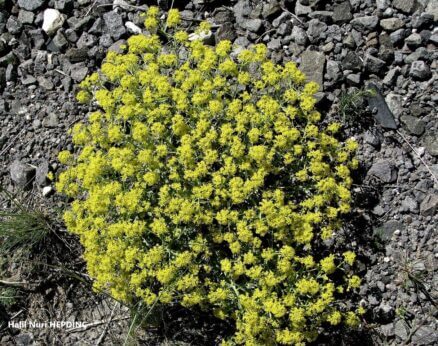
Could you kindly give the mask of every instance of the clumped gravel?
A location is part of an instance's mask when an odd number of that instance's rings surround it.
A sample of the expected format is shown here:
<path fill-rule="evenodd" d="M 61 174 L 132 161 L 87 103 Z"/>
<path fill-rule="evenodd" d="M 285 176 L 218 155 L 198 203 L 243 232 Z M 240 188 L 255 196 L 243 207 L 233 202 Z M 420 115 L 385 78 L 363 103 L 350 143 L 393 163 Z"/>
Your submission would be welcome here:
<path fill-rule="evenodd" d="M 356 137 L 361 144 L 359 156 L 362 166 L 355 189 L 357 211 L 366 222 L 355 225 L 355 233 L 380 241 L 381 247 L 378 251 L 369 244 L 356 244 L 363 260 L 368 266 L 362 291 L 363 301 L 369 308 L 367 318 L 373 327 L 374 341 L 390 344 L 429 345 L 437 344 L 437 276 L 438 184 L 432 175 L 438 176 L 437 68 L 438 60 L 438 6 L 435 0 L 343 0 L 333 1 L 311 0 L 242 0 L 236 1 L 193 0 L 175 2 L 189 26 L 200 19 L 207 19 L 215 24 L 214 35 L 216 41 L 228 39 L 244 47 L 256 42 L 266 42 L 274 62 L 296 61 L 311 80 L 321 83 L 321 89 L 317 95 L 321 109 L 331 117 L 338 117 L 338 100 L 342 92 L 351 92 L 370 83 L 379 91 L 369 98 L 369 112 L 362 117 L 345 120 L 348 134 Z M 84 118 L 89 110 L 74 101 L 75 85 L 98 67 L 108 49 L 117 51 L 129 35 L 142 27 L 140 13 L 158 1 L 120 0 L 0 0 L 0 180 L 11 191 L 29 190 L 45 199 L 48 205 L 58 205 L 51 181 L 45 179 L 47 172 L 57 172 L 56 156 L 61 149 L 73 149 L 67 131 L 74 123 Z M 24 331 L 16 335 L 5 334 L 0 344 L 37 344 L 45 337 L 42 332 Z M 166 11 L 172 1 L 160 0 L 157 4 Z M 86 336 L 91 343 L 100 336 L 101 330 Z M 75 309 L 74 305 L 63 317 L 68 318 Z M 73 345 L 76 337 L 65 336 Z"/>

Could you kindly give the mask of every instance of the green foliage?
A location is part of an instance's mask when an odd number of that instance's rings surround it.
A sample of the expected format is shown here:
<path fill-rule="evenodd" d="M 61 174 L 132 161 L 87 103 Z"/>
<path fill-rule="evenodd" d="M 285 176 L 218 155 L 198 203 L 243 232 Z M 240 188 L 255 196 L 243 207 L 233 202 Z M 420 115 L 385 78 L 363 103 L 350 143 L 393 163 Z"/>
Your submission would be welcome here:
<path fill-rule="evenodd" d="M 343 91 L 339 98 L 339 112 L 344 122 L 354 121 L 364 113 L 365 109 L 364 100 L 366 97 L 373 96 L 375 92 L 373 89 L 368 89 L 364 87 L 351 91 Z"/>
<path fill-rule="evenodd" d="M 18 290 L 12 287 L 0 287 L 0 305 L 2 305 L 5 307 L 10 307 L 17 303 L 18 298 L 19 299 L 23 297 L 18 294 Z"/>
<path fill-rule="evenodd" d="M 235 59 L 231 57 L 232 43 L 224 40 L 215 47 L 206 46 L 200 39 L 188 40 L 187 33 L 175 29 L 180 19 L 175 9 L 169 14 L 165 30 L 158 29 L 158 9 L 152 7 L 144 20 L 151 35 L 135 35 L 128 39 L 127 54 L 109 52 L 99 72 L 89 76 L 81 84 L 78 100 L 85 103 L 97 102 L 99 109 L 71 130 L 77 153 L 61 152 L 58 159 L 69 167 L 60 175 L 56 188 L 74 200 L 64 217 L 68 230 L 80 236 L 89 273 L 95 280 L 95 288 L 109 292 L 116 299 L 135 304 L 141 301 L 149 308 L 159 304 L 177 304 L 212 311 L 218 318 L 235 320 L 236 334 L 223 344 L 269 345 L 274 343 L 299 345 L 315 340 L 321 328 L 342 323 L 355 327 L 359 321 L 354 304 L 345 304 L 351 293 L 359 287 L 360 279 L 355 273 L 355 253 L 330 252 L 326 240 L 334 237 L 341 224 L 340 216 L 350 211 L 350 170 L 358 167 L 354 155 L 357 144 L 352 138 L 343 143 L 335 137 L 341 126 L 334 122 L 323 129 L 313 95 L 319 89 L 315 83 L 306 83 L 304 74 L 291 61 L 280 67 L 267 59 L 267 48 L 261 44 L 242 50 Z M 196 33 L 201 39 L 209 29 L 208 23 L 202 23 Z M 164 42 L 154 33 L 171 29 Z"/>

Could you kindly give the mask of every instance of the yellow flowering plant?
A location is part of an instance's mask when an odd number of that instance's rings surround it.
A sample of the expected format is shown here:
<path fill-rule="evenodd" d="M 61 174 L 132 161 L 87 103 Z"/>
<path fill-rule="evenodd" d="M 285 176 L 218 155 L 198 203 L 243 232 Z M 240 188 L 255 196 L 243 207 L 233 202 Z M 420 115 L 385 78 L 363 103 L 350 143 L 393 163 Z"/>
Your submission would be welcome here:
<path fill-rule="evenodd" d="M 277 65 L 268 60 L 266 45 L 256 44 L 231 58 L 232 44 L 225 40 L 212 47 L 178 29 L 180 20 L 178 11 L 172 10 L 165 21 L 166 42 L 155 33 L 159 31 L 158 9 L 152 6 L 145 17 L 145 25 L 151 34 L 134 35 L 128 39 L 125 54 L 109 52 L 99 72 L 91 74 L 81 83 L 77 98 L 79 102 L 96 104 L 99 110 L 90 114 L 87 120 L 74 126 L 71 132 L 76 153 L 60 152 L 59 161 L 68 167 L 59 176 L 56 188 L 73 200 L 64 217 L 67 228 L 80 237 L 88 270 L 97 289 L 108 291 L 114 298 L 130 303 L 144 301 L 147 305 L 176 304 L 212 311 L 218 318 L 235 320 L 236 332 L 224 345 L 238 344 L 253 345 L 289 344 L 303 345 L 315 340 L 322 327 L 344 323 L 353 327 L 358 321 L 354 306 L 344 302 L 360 284 L 360 278 L 354 272 L 356 255 L 352 252 L 330 253 L 326 240 L 334 237 L 341 224 L 341 216 L 350 211 L 351 185 L 350 171 L 358 166 L 354 154 L 357 144 L 351 139 L 342 143 L 335 134 L 341 129 L 337 122 L 322 126 L 313 95 L 319 88 L 314 82 L 306 83 L 306 78 L 293 62 Z M 209 30 L 209 24 L 202 23 L 197 33 Z"/>

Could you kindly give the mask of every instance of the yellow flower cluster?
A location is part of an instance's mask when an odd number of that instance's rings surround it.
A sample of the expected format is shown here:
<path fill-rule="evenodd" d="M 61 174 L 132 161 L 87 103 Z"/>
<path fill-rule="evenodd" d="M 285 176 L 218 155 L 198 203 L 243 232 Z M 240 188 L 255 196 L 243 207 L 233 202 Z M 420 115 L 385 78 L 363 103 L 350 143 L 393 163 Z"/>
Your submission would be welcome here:
<path fill-rule="evenodd" d="M 324 128 L 320 123 L 321 115 L 314 109 L 317 84 L 305 82 L 305 77 L 291 61 L 280 67 L 268 60 L 266 46 L 258 44 L 240 52 L 235 60 L 230 57 L 232 42 L 222 41 L 215 48 L 198 41 L 188 41 L 185 33 L 176 29 L 180 20 L 178 11 L 172 10 L 165 25 L 176 30 L 164 47 L 156 34 L 129 37 L 126 54 L 108 53 L 100 71 L 86 78 L 77 97 L 79 102 L 96 101 L 101 110 L 90 114 L 86 122 L 75 125 L 71 133 L 78 153 L 61 152 L 58 159 L 68 168 L 58 176 L 57 189 L 74 200 L 63 217 L 70 231 L 80 236 L 89 273 L 95 280 L 95 288 L 108 291 L 115 298 L 130 302 L 142 300 L 148 305 L 175 303 L 210 310 L 218 317 L 235 320 L 236 334 L 225 344 L 268 345 L 276 343 L 302 345 L 316 339 L 319 328 L 344 322 L 351 326 L 356 325 L 359 318 L 340 303 L 346 293 L 360 286 L 360 278 L 353 273 L 355 256 L 353 252 L 329 253 L 325 240 L 333 237 L 340 226 L 339 216 L 350 211 L 350 170 L 358 166 L 353 154 L 358 144 L 351 139 L 344 143 L 335 136 L 341 125 L 333 123 Z M 158 9 L 151 7 L 145 18 L 145 26 L 152 31 L 158 27 Z M 208 30 L 209 26 L 203 23 L 199 30 Z"/>

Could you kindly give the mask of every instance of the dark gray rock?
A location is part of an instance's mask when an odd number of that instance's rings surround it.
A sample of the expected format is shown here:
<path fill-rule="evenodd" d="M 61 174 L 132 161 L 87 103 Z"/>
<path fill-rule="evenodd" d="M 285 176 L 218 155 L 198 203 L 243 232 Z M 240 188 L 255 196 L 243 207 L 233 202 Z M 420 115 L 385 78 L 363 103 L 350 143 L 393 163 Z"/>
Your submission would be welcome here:
<path fill-rule="evenodd" d="M 126 29 L 124 25 L 123 20 L 121 15 L 113 11 L 112 11 L 105 13 L 103 16 L 104 21 L 109 33 L 110 33 L 112 37 L 116 40 L 120 39 L 126 32 Z"/>
<path fill-rule="evenodd" d="M 393 45 L 396 45 L 400 43 L 404 40 L 405 36 L 405 29 L 402 29 L 402 28 L 395 31 L 390 34 L 390 40 Z"/>
<path fill-rule="evenodd" d="M 388 85 L 393 85 L 395 82 L 400 72 L 400 68 L 398 67 L 394 67 L 396 68 L 392 68 L 385 76 L 383 80 L 383 84 Z"/>
<path fill-rule="evenodd" d="M 365 68 L 366 68 L 368 72 L 379 75 L 383 72 L 385 67 L 386 63 L 385 61 L 371 55 L 367 54 L 365 57 L 364 62 Z"/>
<path fill-rule="evenodd" d="M 412 63 L 409 73 L 409 75 L 416 79 L 423 80 L 429 79 L 431 76 L 431 72 L 429 67 L 425 62 L 421 60 L 417 60 Z"/>
<path fill-rule="evenodd" d="M 367 130 L 364 135 L 364 141 L 369 144 L 376 148 L 377 148 L 380 146 L 381 142 L 380 138 L 377 134 L 372 132 L 369 130 Z"/>
<path fill-rule="evenodd" d="M 401 28 L 404 26 L 404 21 L 398 18 L 388 18 L 380 20 L 380 25 L 383 29 L 387 31 L 391 31 L 391 32 Z"/>
<path fill-rule="evenodd" d="M 15 160 L 10 167 L 10 172 L 11 180 L 18 186 L 26 190 L 32 189 L 32 183 L 34 179 L 35 175 L 35 168 L 23 163 L 19 160 Z"/>
<path fill-rule="evenodd" d="M 87 51 L 88 53 L 88 49 L 84 47 L 85 48 L 71 48 L 67 50 L 65 55 L 69 60 L 72 64 L 73 63 L 84 61 L 86 60 L 88 56 Z"/>
<path fill-rule="evenodd" d="M 362 67 L 362 61 L 359 56 L 355 52 L 351 51 L 348 51 L 347 55 L 341 60 L 342 68 L 345 70 L 360 71 Z"/>
<path fill-rule="evenodd" d="M 420 211 L 421 215 L 426 216 L 433 216 L 436 214 L 438 207 L 438 195 L 436 194 L 428 194 L 421 203 L 420 206 Z"/>
<path fill-rule="evenodd" d="M 54 52 L 58 52 L 62 51 L 66 46 L 67 48 L 68 43 L 67 39 L 65 37 L 62 33 L 63 32 L 58 31 L 49 44 L 50 48 L 49 50 Z"/>
<path fill-rule="evenodd" d="M 312 19 L 308 22 L 309 26 L 307 32 L 308 36 L 311 38 L 315 39 L 320 37 L 322 33 L 326 31 L 327 29 L 327 24 L 324 23 L 317 19 Z"/>
<path fill-rule="evenodd" d="M 40 187 L 46 186 L 48 182 L 48 180 L 47 176 L 50 170 L 50 166 L 48 161 L 45 160 L 37 166 L 35 177 L 35 183 Z"/>
<path fill-rule="evenodd" d="M 255 18 L 257 19 L 245 19 L 245 20 L 240 22 L 240 26 L 244 29 L 248 30 L 248 31 L 256 33 L 260 31 L 263 26 L 263 22 L 261 19 Z"/>
<path fill-rule="evenodd" d="M 379 179 L 381 182 L 386 183 L 391 183 L 396 181 L 397 179 L 397 171 L 393 164 L 392 164 L 387 160 L 378 160 L 378 161 L 374 163 L 368 172 L 367 176 L 373 176 Z"/>
<path fill-rule="evenodd" d="M 407 129 L 408 129 L 409 133 L 414 135 L 419 136 L 423 134 L 425 130 L 425 124 L 423 120 L 417 118 L 410 115 L 405 115 L 400 118 L 401 122 L 405 124 Z"/>
<path fill-rule="evenodd" d="M 83 32 L 82 34 L 76 43 L 76 46 L 81 49 L 82 48 L 90 48 L 95 46 L 97 42 L 97 37 L 86 32 Z"/>
<path fill-rule="evenodd" d="M 333 12 L 331 11 L 313 11 L 308 15 L 313 19 L 317 19 L 325 23 L 330 24 L 332 23 L 333 19 Z"/>
<path fill-rule="evenodd" d="M 403 12 L 407 13 L 411 13 L 413 12 L 415 8 L 416 2 L 415 0 L 395 0 L 392 2 L 392 6 L 397 9 Z"/>
<path fill-rule="evenodd" d="M 281 24 L 288 22 L 290 19 L 290 14 L 287 12 L 283 12 L 282 14 L 272 21 L 272 25 L 274 28 L 278 28 Z"/>
<path fill-rule="evenodd" d="M 393 307 L 391 305 L 387 304 L 381 304 L 379 307 L 378 312 L 379 318 L 381 322 L 386 323 L 392 321 L 395 315 L 395 311 Z"/>
<path fill-rule="evenodd" d="M 33 11 L 40 8 L 46 1 L 44 0 L 18 0 L 17 3 L 19 7 L 29 11 Z"/>
<path fill-rule="evenodd" d="M 218 42 L 224 40 L 228 40 L 233 41 L 237 38 L 236 31 L 235 32 L 234 25 L 230 22 L 221 25 L 216 32 L 215 36 L 216 38 L 216 42 Z"/>
<path fill-rule="evenodd" d="M 225 9 L 219 9 L 214 15 L 214 22 L 219 25 L 222 24 L 228 23 L 234 21 L 234 16 L 232 11 Z M 193 14 L 190 16 L 193 17 Z M 183 16 L 186 17 L 187 19 L 187 16 Z"/>
<path fill-rule="evenodd" d="M 362 16 L 364 17 L 359 17 L 355 18 L 350 22 L 355 29 L 359 31 L 368 31 L 372 30 L 378 26 L 379 20 L 377 16 Z"/>
<path fill-rule="evenodd" d="M 315 51 L 307 50 L 301 56 L 301 61 L 300 68 L 305 75 L 306 75 L 308 80 L 313 81 L 319 84 L 321 90 L 323 83 L 323 78 L 325 63 L 325 54 Z"/>
<path fill-rule="evenodd" d="M 347 1 L 341 3 L 334 6 L 333 15 L 333 22 L 339 24 L 344 23 L 350 21 L 353 17 L 351 11 L 352 9 L 350 3 Z"/>
<path fill-rule="evenodd" d="M 373 111 L 373 114 L 379 125 L 384 128 L 391 129 L 397 129 L 397 126 L 395 122 L 394 117 L 387 104 L 377 85 L 373 83 L 369 83 L 368 88 L 373 90 L 373 95 L 368 96 L 367 100 L 369 108 Z"/>

